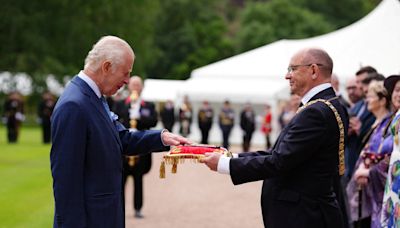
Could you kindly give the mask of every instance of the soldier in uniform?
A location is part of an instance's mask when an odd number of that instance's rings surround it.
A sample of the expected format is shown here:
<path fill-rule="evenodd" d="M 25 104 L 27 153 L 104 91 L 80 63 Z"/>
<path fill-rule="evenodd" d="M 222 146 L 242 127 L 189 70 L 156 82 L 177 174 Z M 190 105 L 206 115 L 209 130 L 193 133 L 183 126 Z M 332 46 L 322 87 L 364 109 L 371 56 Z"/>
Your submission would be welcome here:
<path fill-rule="evenodd" d="M 115 110 L 116 113 L 122 121 L 123 124 L 128 128 L 139 131 L 146 130 L 156 126 L 158 114 L 155 109 L 155 105 L 151 102 L 144 101 L 140 96 L 143 88 L 143 84 L 142 79 L 138 76 L 131 76 L 128 87 L 130 94 L 125 100 L 119 101 L 119 105 L 115 104 L 116 109 Z M 130 156 L 126 156 L 124 159 L 124 183 L 126 183 L 127 178 L 129 175 L 133 175 L 134 187 L 134 202 L 135 218 L 143 218 L 141 211 L 143 204 L 143 176 L 151 170 L 152 160 L 151 154 L 144 154 L 146 155 Z"/>
<path fill-rule="evenodd" d="M 160 112 L 161 121 L 162 121 L 164 128 L 171 132 L 172 132 L 175 121 L 174 103 L 170 100 L 168 100 L 164 105 L 161 111 Z"/>
<path fill-rule="evenodd" d="M 181 135 L 185 137 L 187 137 L 190 133 L 190 129 L 192 121 L 193 115 L 192 107 L 190 103 L 189 98 L 186 96 L 185 95 L 183 103 L 180 108 L 179 111 L 180 132 Z"/>
<path fill-rule="evenodd" d="M 234 125 L 234 116 L 235 114 L 233 109 L 231 108 L 230 103 L 227 99 L 224 103 L 224 104 L 219 115 L 219 124 L 222 132 L 223 140 L 223 147 L 227 149 L 229 148 L 229 137 L 232 129 Z"/>
<path fill-rule="evenodd" d="M 21 122 L 25 120 L 24 111 L 24 106 L 23 102 L 22 97 L 18 92 L 11 92 L 5 102 L 4 107 L 4 120 L 6 124 L 7 128 L 7 132 L 8 142 L 11 143 L 16 143 L 18 139 L 19 134 L 19 130 Z"/>
<path fill-rule="evenodd" d="M 48 91 L 47 91 L 42 94 L 42 99 L 38 107 L 38 114 L 39 122 L 42 128 L 42 137 L 43 143 L 50 143 L 51 137 L 51 120 L 50 122 L 51 117 L 55 104 L 55 100 L 53 95 Z"/>
<path fill-rule="evenodd" d="M 263 119 L 261 130 L 265 135 L 266 143 L 266 150 L 268 150 L 270 149 L 272 145 L 271 142 L 270 135 L 272 131 L 272 127 L 271 122 L 272 124 L 272 118 L 271 107 L 268 103 L 265 107 L 265 113 Z"/>
<path fill-rule="evenodd" d="M 199 127 L 201 131 L 202 137 L 201 143 L 204 144 L 208 144 L 208 140 L 209 132 L 212 126 L 213 116 L 214 115 L 213 110 L 209 104 L 208 101 L 203 101 L 203 105 L 199 111 L 198 114 L 198 121 Z"/>
<path fill-rule="evenodd" d="M 244 152 L 248 152 L 250 147 L 252 136 L 255 130 L 255 113 L 250 103 L 246 103 L 244 108 L 240 116 L 240 124 L 241 128 L 243 131 L 243 142 L 242 146 Z"/>

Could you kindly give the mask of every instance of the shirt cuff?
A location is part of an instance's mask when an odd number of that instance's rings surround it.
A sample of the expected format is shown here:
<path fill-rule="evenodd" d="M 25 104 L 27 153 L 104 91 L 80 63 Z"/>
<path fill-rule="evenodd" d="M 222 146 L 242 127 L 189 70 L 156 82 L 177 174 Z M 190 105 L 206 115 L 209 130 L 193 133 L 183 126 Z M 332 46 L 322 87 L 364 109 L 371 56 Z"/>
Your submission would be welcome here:
<path fill-rule="evenodd" d="M 166 129 L 163 129 L 160 134 L 161 140 L 163 145 L 166 146 L 170 146 L 166 144 L 165 144 L 163 140 L 162 135 L 164 132 L 170 132 Z"/>
<path fill-rule="evenodd" d="M 223 156 L 220 156 L 218 163 L 217 170 L 219 173 L 224 174 L 228 174 L 229 176 L 230 172 L 230 166 L 229 168 L 230 160 L 231 158 Z"/>

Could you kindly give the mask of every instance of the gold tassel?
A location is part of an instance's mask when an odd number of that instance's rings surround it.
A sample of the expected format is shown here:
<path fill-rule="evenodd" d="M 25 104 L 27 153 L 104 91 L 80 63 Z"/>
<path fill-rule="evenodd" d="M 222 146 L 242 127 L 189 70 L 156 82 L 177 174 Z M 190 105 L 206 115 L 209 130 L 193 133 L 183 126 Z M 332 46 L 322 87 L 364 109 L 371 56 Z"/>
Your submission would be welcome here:
<path fill-rule="evenodd" d="M 160 179 L 165 179 L 166 174 L 165 173 L 165 163 L 166 162 L 162 161 L 160 167 L 160 177 L 159 175 Z"/>
<path fill-rule="evenodd" d="M 177 162 L 174 162 L 172 166 L 172 171 L 170 172 L 174 173 L 177 173 Z"/>

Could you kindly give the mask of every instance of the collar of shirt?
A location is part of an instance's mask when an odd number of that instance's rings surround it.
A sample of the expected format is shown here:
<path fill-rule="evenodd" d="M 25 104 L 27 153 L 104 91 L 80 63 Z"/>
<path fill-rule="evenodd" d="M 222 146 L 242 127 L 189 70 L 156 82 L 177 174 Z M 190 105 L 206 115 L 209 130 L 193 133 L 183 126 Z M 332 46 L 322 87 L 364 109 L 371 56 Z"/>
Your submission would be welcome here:
<path fill-rule="evenodd" d="M 332 87 L 330 83 L 325 83 L 314 87 L 310 90 L 302 97 L 301 101 L 303 105 L 307 103 L 313 97 L 320 92 L 328 88 Z"/>
<path fill-rule="evenodd" d="M 88 84 L 90 88 L 94 91 L 98 98 L 102 97 L 101 96 L 101 95 L 100 91 L 96 83 L 87 75 L 82 71 L 80 71 L 78 75 L 79 79 L 80 78 Z"/>

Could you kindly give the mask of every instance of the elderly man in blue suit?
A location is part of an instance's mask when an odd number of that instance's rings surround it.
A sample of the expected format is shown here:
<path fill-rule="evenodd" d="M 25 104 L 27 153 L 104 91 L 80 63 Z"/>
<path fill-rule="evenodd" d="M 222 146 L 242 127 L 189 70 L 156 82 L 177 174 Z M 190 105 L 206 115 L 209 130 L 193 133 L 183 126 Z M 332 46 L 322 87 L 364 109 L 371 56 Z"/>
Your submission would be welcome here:
<path fill-rule="evenodd" d="M 265 227 L 294 227 L 299 228 L 304 227 L 335 228 L 344 227 L 343 212 L 338 204 L 336 192 L 338 192 L 339 174 L 344 174 L 344 142 L 348 126 L 348 118 L 346 110 L 339 102 L 330 83 L 333 63 L 329 55 L 323 50 L 315 48 L 308 48 L 297 52 L 291 59 L 286 76 L 290 83 L 291 92 L 302 97 L 302 106 L 293 118 L 280 134 L 272 150 L 255 152 L 242 153 L 232 158 L 222 156 L 218 153 L 207 154 L 203 161 L 213 170 L 230 175 L 232 181 L 235 185 L 260 180 L 264 181 L 261 200 L 263 218 Z"/>
<path fill-rule="evenodd" d="M 116 116 L 109 109 L 103 95 L 109 96 L 115 93 L 128 82 L 135 57 L 132 49 L 127 42 L 117 37 L 107 36 L 100 39 L 93 47 L 86 57 L 84 68 L 68 85 L 56 105 L 52 118 L 52 146 L 50 155 L 55 205 L 54 227 L 111 227 L 125 228 L 122 154 L 131 155 L 167 150 L 169 145 L 174 145 L 190 143 L 186 138 L 164 131 L 151 130 L 131 132 L 123 127 L 117 120 Z"/>

